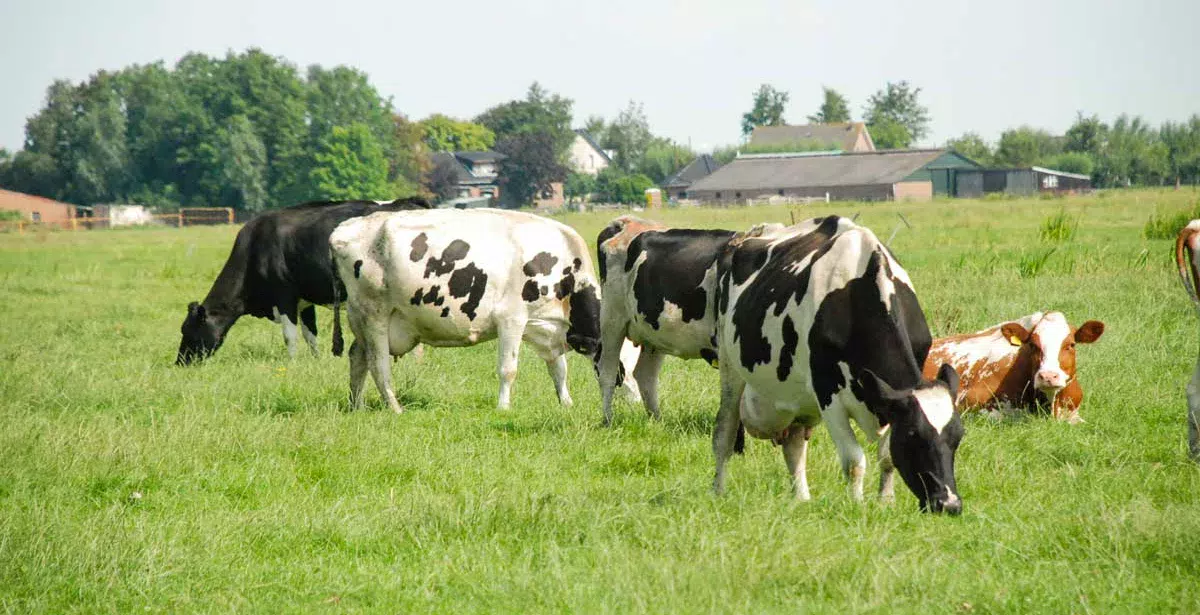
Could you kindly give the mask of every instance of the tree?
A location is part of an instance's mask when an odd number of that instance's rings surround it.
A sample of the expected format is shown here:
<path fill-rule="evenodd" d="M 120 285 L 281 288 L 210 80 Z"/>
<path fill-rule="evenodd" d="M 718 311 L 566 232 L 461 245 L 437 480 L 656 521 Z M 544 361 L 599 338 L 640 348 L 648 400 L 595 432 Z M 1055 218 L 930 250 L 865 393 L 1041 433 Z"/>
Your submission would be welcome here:
<path fill-rule="evenodd" d="M 474 121 L 487 127 L 494 133 L 497 141 L 520 135 L 535 134 L 548 134 L 556 156 L 564 156 L 574 139 L 575 135 L 571 126 L 573 101 L 546 91 L 535 81 L 530 87 L 524 100 L 515 100 L 490 108 L 477 117 Z"/>
<path fill-rule="evenodd" d="M 736 158 L 740 150 L 739 146 L 735 145 L 715 147 L 711 155 L 719 164 L 723 165 L 727 164 Z"/>
<path fill-rule="evenodd" d="M 1017 167 L 1026 167 L 1038 164 L 1042 160 L 1055 156 L 1063 151 L 1063 140 L 1043 130 L 1025 126 L 1007 130 L 1002 133 L 995 152 L 994 160 L 996 164 Z"/>
<path fill-rule="evenodd" d="M 584 131 L 590 135 L 597 143 L 601 143 L 606 140 L 608 127 L 604 118 L 598 115 L 593 115 L 588 117 L 584 125 Z"/>
<path fill-rule="evenodd" d="M 957 138 L 948 140 L 944 146 L 982 165 L 987 165 L 991 164 L 993 153 L 991 147 L 978 133 L 972 132 L 967 132 Z"/>
<path fill-rule="evenodd" d="M 1091 155 L 1083 152 L 1064 152 L 1041 160 L 1037 163 L 1041 166 L 1061 171 L 1086 175 L 1092 175 L 1095 168 L 1095 163 Z"/>
<path fill-rule="evenodd" d="M 634 171 L 647 176 L 657 184 L 662 182 L 691 162 L 696 156 L 695 152 L 668 139 L 655 137 L 647 147 L 641 163 Z"/>
<path fill-rule="evenodd" d="M 266 208 L 268 201 L 268 196 L 266 183 L 267 165 L 265 146 L 255 133 L 248 117 L 243 114 L 231 117 L 225 132 L 224 147 L 222 154 L 223 170 L 222 179 L 226 191 L 232 193 L 232 200 L 225 202 L 249 211 L 256 212 Z"/>
<path fill-rule="evenodd" d="M 1100 155 L 1107 139 L 1108 127 L 1096 116 L 1085 117 L 1082 112 L 1077 112 L 1077 117 L 1075 122 L 1066 132 L 1064 136 L 1064 150 L 1070 152 L 1081 152 L 1090 154 L 1094 157 Z"/>
<path fill-rule="evenodd" d="M 905 125 L 889 117 L 882 117 L 869 126 L 872 140 L 878 149 L 899 149 L 906 148 L 913 142 L 913 136 Z"/>
<path fill-rule="evenodd" d="M 1159 184 L 1171 173 L 1168 148 L 1161 140 L 1157 132 L 1140 117 L 1131 117 L 1123 114 L 1113 123 L 1107 134 L 1107 140 L 1097 161 L 1095 175 L 1102 185 L 1113 186 Z"/>
<path fill-rule="evenodd" d="M 1200 115 L 1193 114 L 1186 122 L 1175 123 L 1169 122 L 1164 123 L 1160 129 L 1160 137 L 1167 149 L 1171 175 L 1177 184 L 1185 181 L 1196 182 L 1200 177 Z"/>
<path fill-rule="evenodd" d="M 393 119 L 392 141 L 393 145 L 393 155 L 389 161 L 389 174 L 397 197 L 409 196 L 416 193 L 419 188 L 425 184 L 425 178 L 432 168 L 427 147 L 424 141 L 424 131 L 420 123 L 410 121 L 402 114 L 394 114 Z"/>
<path fill-rule="evenodd" d="M 743 114 L 741 127 L 743 136 L 749 136 L 755 127 L 781 125 L 785 123 L 783 116 L 784 109 L 789 98 L 789 93 L 777 90 L 768 84 L 764 84 L 754 93 L 754 100 L 752 110 Z"/>
<path fill-rule="evenodd" d="M 434 114 L 420 122 L 424 137 L 425 144 L 432 151 L 445 152 L 490 150 L 495 142 L 495 134 L 485 126 L 471 122 L 458 120 L 441 114 Z"/>
<path fill-rule="evenodd" d="M 833 88 L 823 87 L 823 103 L 816 114 L 808 116 L 809 122 L 827 124 L 849 122 L 851 118 L 847 99 Z"/>
<path fill-rule="evenodd" d="M 382 148 L 367 125 L 360 123 L 355 123 L 348 126 L 336 126 L 332 128 L 329 136 L 322 141 L 318 150 L 314 154 L 309 178 L 319 198 L 333 200 L 360 199 L 387 199 L 391 192 L 388 180 L 388 164 Z"/>
<path fill-rule="evenodd" d="M 647 176 L 640 174 L 626 174 L 616 168 L 610 167 L 598 174 L 596 181 L 596 198 L 602 202 L 630 204 L 639 204 L 645 202 L 645 190 L 654 187 L 654 182 Z"/>
<path fill-rule="evenodd" d="M 500 140 L 494 149 L 507 157 L 501 161 L 499 173 L 503 188 L 502 195 L 509 204 L 515 206 L 528 205 L 536 198 L 551 189 L 551 183 L 565 180 L 568 170 L 561 162 L 553 134 L 545 133 L 519 133 Z"/>
<path fill-rule="evenodd" d="M 630 101 L 626 108 L 619 113 L 616 119 L 608 126 L 602 146 L 606 149 L 615 151 L 614 164 L 627 174 L 642 164 L 645 153 L 653 138 L 641 103 Z"/>
<path fill-rule="evenodd" d="M 877 126 L 882 126 L 887 119 L 903 126 L 909 137 L 902 147 L 906 147 L 912 141 L 920 139 L 928 134 L 928 127 L 930 119 L 928 109 L 919 102 L 920 88 L 911 86 L 906 80 L 896 83 L 888 82 L 885 89 L 875 92 L 869 99 L 864 111 L 864 118 L 869 126 L 873 140 L 878 146 L 880 141 L 877 135 Z M 890 137 L 896 137 L 900 135 L 892 126 L 887 126 L 883 129 L 891 132 Z"/>
<path fill-rule="evenodd" d="M 437 201 L 444 201 L 457 196 L 458 184 L 458 173 L 459 165 L 452 156 L 444 156 L 434 163 L 425 177 L 424 186 L 427 192 L 434 196 Z"/>
<path fill-rule="evenodd" d="M 582 199 L 596 191 L 597 185 L 596 177 L 589 174 L 583 173 L 571 172 L 568 175 L 564 184 L 564 193 L 568 201 L 575 199 Z"/>

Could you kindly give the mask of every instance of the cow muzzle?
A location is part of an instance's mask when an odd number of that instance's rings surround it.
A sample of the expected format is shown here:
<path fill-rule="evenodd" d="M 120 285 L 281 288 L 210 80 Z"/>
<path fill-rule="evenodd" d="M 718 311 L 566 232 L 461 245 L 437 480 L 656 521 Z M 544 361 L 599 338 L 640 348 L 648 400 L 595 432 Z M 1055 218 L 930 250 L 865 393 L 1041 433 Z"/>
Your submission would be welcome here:
<path fill-rule="evenodd" d="M 1039 370 L 1036 374 L 1034 380 L 1034 385 L 1037 390 L 1044 392 L 1056 392 L 1066 387 L 1069 382 L 1069 378 L 1066 373 L 1060 370 Z"/>
<path fill-rule="evenodd" d="M 928 504 L 928 511 L 937 514 L 944 513 L 953 516 L 959 516 L 962 512 L 962 500 L 955 494 L 949 491 L 945 496 L 931 499 Z"/>

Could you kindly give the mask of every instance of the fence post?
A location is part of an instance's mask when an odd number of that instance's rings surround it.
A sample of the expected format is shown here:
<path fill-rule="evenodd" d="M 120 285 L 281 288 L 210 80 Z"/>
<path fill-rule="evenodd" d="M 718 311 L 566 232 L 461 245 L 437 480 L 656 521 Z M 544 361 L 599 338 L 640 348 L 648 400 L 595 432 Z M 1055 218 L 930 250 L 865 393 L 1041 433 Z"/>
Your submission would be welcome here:
<path fill-rule="evenodd" d="M 182 211 L 178 212 L 177 213 L 177 228 L 182 228 L 183 224 L 183 216 Z"/>
<path fill-rule="evenodd" d="M 227 218 L 227 224 L 233 225 L 234 221 L 234 213 L 232 208 L 226 208 Z"/>
<path fill-rule="evenodd" d="M 24 220 L 18 220 L 17 224 L 18 232 L 19 234 L 23 235 L 24 224 Z"/>
<path fill-rule="evenodd" d="M 78 230 L 77 222 L 77 218 L 71 216 L 70 220 L 71 224 L 71 228 L 73 231 Z"/>

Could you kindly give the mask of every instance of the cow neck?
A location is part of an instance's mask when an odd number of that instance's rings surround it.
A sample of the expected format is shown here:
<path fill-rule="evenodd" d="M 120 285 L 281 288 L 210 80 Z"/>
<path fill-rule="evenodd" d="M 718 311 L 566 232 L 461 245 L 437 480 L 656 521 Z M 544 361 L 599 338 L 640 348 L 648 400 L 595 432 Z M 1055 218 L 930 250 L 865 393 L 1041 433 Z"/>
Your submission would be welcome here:
<path fill-rule="evenodd" d="M 1005 372 L 1003 377 L 996 389 L 996 393 L 1001 394 L 1012 399 L 1019 399 L 1023 405 L 1029 405 L 1037 401 L 1039 394 L 1033 386 L 1031 375 L 1034 369 L 1033 352 L 1028 344 L 1023 344 L 1018 350 L 1009 369 Z"/>
<path fill-rule="evenodd" d="M 211 321 L 218 325 L 223 334 L 245 311 L 244 287 L 245 269 L 248 265 L 244 250 L 240 250 L 240 246 L 235 245 L 233 252 L 225 264 L 202 303 Z"/>

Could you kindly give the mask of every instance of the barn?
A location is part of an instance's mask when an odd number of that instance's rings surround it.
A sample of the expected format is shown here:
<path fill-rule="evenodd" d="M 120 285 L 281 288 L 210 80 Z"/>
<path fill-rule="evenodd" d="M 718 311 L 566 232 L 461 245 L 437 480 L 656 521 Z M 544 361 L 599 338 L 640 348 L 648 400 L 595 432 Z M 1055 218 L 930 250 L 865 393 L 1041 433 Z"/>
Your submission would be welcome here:
<path fill-rule="evenodd" d="M 0 211 L 15 211 L 20 213 L 21 219 L 28 222 L 54 224 L 65 224 L 76 217 L 76 206 L 42 197 L 4 189 L 0 189 Z"/>
<path fill-rule="evenodd" d="M 914 149 L 859 152 L 825 152 L 740 155 L 728 164 L 691 184 L 687 197 L 705 202 L 734 202 L 773 197 L 792 198 L 828 198 L 832 200 L 928 200 L 937 195 L 952 195 L 951 177 L 957 169 L 980 169 L 978 164 L 955 152 L 945 149 Z"/>
<path fill-rule="evenodd" d="M 952 183 L 952 191 L 957 197 L 973 198 L 992 193 L 1002 193 L 1017 196 L 1027 196 L 1042 192 L 1063 193 L 1086 192 L 1091 190 L 1091 178 L 1086 175 L 1033 166 L 1025 168 L 999 169 L 957 169 L 952 171 L 947 181 Z"/>

